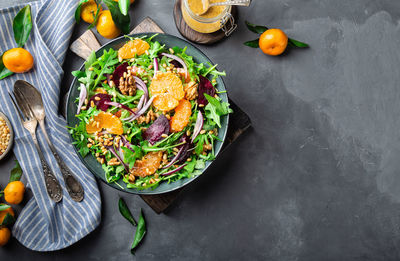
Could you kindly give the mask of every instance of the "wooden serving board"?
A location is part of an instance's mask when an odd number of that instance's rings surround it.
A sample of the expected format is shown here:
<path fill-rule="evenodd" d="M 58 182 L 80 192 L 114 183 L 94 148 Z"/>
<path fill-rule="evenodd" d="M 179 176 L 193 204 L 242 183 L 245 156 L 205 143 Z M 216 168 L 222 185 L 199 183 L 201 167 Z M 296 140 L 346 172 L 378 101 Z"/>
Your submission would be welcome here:
<path fill-rule="evenodd" d="M 242 111 L 234 102 L 230 100 L 231 108 L 233 109 L 234 113 L 230 115 L 229 126 L 227 133 L 226 139 L 223 145 L 222 150 L 223 150 L 233 142 L 251 126 L 251 121 L 247 114 Z M 100 48 L 100 45 L 92 31 L 88 30 L 70 45 L 70 49 L 77 55 L 86 60 L 92 51 Z M 181 192 L 183 188 L 167 193 L 156 195 L 140 195 L 143 200 L 158 214 L 162 212 L 172 204 Z M 150 32 L 165 33 L 151 18 L 147 17 L 132 30 L 130 34 L 139 33 Z"/>

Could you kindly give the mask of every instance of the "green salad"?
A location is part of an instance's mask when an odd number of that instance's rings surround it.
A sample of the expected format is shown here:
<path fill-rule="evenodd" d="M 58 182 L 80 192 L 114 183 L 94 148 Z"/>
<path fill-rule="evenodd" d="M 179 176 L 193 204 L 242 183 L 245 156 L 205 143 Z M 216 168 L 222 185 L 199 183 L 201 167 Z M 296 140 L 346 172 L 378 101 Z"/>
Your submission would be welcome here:
<path fill-rule="evenodd" d="M 99 57 L 93 52 L 85 63 L 84 70 L 72 72 L 80 84 L 80 95 L 76 99 L 78 124 L 69 127 L 75 145 L 82 157 L 92 154 L 102 166 L 107 182 L 113 183 L 123 179 L 127 188 L 142 189 L 155 188 L 162 182 L 173 182 L 201 174 L 206 162 L 215 160 L 214 144 L 218 137 L 222 117 L 232 112 L 228 103 L 220 99 L 216 78 L 226 74 L 217 70 L 216 65 L 196 63 L 192 56 L 186 55 L 186 48 L 168 47 L 153 39 L 154 35 L 150 37 L 131 38 L 118 50 L 108 49 Z"/>

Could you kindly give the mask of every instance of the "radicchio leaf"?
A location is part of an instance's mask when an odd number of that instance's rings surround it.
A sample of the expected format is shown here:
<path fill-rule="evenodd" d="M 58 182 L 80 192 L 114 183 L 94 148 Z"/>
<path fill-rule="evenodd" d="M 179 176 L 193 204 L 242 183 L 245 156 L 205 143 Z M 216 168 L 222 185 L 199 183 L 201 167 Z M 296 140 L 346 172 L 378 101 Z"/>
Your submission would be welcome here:
<path fill-rule="evenodd" d="M 210 83 L 209 79 L 203 76 L 199 75 L 200 83 L 199 82 L 198 98 L 197 100 L 198 104 L 207 105 L 208 103 L 207 99 L 205 98 L 204 93 L 205 93 L 211 96 L 212 97 L 214 97 L 216 93 L 215 89 L 211 82 Z"/>
<path fill-rule="evenodd" d="M 116 87 L 120 86 L 119 85 L 119 81 L 121 77 L 123 77 L 124 72 L 127 72 L 128 63 L 124 63 L 118 66 L 117 66 L 113 73 L 113 77 L 112 78 Z"/>
<path fill-rule="evenodd" d="M 98 109 L 106 112 L 110 105 L 105 103 L 107 102 L 111 102 L 111 100 L 112 96 L 107 94 L 99 93 L 90 98 L 89 103 L 90 105 L 92 101 L 93 101 L 97 108 Z M 101 100 L 96 100 L 96 97 L 99 97 L 100 99 Z"/>
<path fill-rule="evenodd" d="M 182 66 L 180 62 L 179 64 L 179 62 L 175 60 L 171 60 L 169 63 L 173 65 L 174 65 L 175 68 L 183 68 L 183 66 Z"/>
<path fill-rule="evenodd" d="M 177 164 L 182 164 L 186 162 L 187 158 L 189 158 L 192 152 L 191 150 L 194 146 L 192 142 L 191 141 L 190 137 L 185 134 L 181 137 L 180 142 L 186 142 L 182 145 L 181 145 L 180 149 L 182 149 L 182 152 L 181 152 L 179 157 L 175 160 L 177 160 Z"/>
<path fill-rule="evenodd" d="M 150 144 L 152 145 L 158 141 L 162 139 L 162 134 L 169 134 L 170 128 L 169 122 L 167 118 L 162 114 L 146 129 L 146 130 L 143 134 L 143 138 L 149 141 Z"/>

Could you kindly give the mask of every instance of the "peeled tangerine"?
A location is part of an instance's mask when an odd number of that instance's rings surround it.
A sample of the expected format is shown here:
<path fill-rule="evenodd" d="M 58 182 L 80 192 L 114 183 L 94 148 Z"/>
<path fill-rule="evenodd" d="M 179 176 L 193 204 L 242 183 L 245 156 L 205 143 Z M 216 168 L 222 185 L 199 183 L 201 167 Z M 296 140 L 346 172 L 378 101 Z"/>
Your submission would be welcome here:
<path fill-rule="evenodd" d="M 152 104 L 158 109 L 162 111 L 169 111 L 173 109 L 178 106 L 180 100 L 183 99 L 185 95 L 182 83 L 178 76 L 170 72 L 158 72 L 153 79 L 149 88 L 151 92 L 152 96 L 156 96 Z"/>
<path fill-rule="evenodd" d="M 183 130 L 187 125 L 189 122 L 190 117 L 192 113 L 191 107 L 191 103 L 187 100 L 183 99 L 179 102 L 179 104 L 175 109 L 175 113 L 173 117 L 171 118 L 170 123 L 170 127 L 172 132 L 179 132 Z"/>
<path fill-rule="evenodd" d="M 108 132 L 112 134 L 118 135 L 122 135 L 123 133 L 123 128 L 122 121 L 116 116 L 110 113 L 106 112 L 100 112 L 98 115 L 93 117 L 86 126 L 86 131 L 90 134 L 102 131 L 102 129 L 104 129 Z"/>
<path fill-rule="evenodd" d="M 160 166 L 163 154 L 163 152 L 162 151 L 158 151 L 156 152 L 150 152 L 145 155 L 142 159 L 136 161 L 133 168 L 131 170 L 131 174 L 135 176 L 144 177 L 154 174 Z"/>
<path fill-rule="evenodd" d="M 118 51 L 118 57 L 122 59 L 129 59 L 135 57 L 135 55 L 141 55 L 145 53 L 150 47 L 150 46 L 146 41 L 139 39 L 135 39 L 128 42 L 121 47 Z"/>

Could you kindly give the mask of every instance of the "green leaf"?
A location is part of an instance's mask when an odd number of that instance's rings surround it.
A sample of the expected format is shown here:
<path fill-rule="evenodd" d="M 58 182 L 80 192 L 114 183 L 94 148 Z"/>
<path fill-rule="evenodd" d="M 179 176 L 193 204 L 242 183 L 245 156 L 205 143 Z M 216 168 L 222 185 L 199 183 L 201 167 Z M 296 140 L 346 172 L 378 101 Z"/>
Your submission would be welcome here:
<path fill-rule="evenodd" d="M 13 21 L 13 24 L 14 38 L 18 46 L 19 47 L 23 47 L 26 42 L 28 38 L 32 28 L 31 9 L 30 5 L 27 5 L 18 12 Z"/>
<path fill-rule="evenodd" d="M 255 39 L 257 40 L 248 41 L 243 44 L 247 46 L 249 47 L 256 48 L 260 47 L 259 46 L 259 39 Z"/>
<path fill-rule="evenodd" d="M 78 24 L 80 21 L 81 15 L 80 17 L 81 13 L 81 8 L 83 4 L 89 1 L 90 0 L 80 0 L 77 7 L 75 11 L 75 19 Z"/>
<path fill-rule="evenodd" d="M 210 102 L 206 105 L 205 109 L 206 113 L 206 118 L 210 118 L 211 119 L 217 124 L 219 128 L 221 128 L 220 117 L 227 114 L 231 113 L 232 111 L 229 107 L 229 103 L 223 102 L 221 102 L 217 99 L 205 93 L 204 95 L 208 102 Z"/>
<path fill-rule="evenodd" d="M 119 210 L 122 216 L 130 222 L 133 226 L 137 226 L 137 224 L 130 211 L 127 205 L 123 199 L 121 197 L 119 200 Z"/>
<path fill-rule="evenodd" d="M 216 123 L 219 128 L 221 128 L 220 118 L 219 114 L 218 114 L 215 106 L 214 106 L 210 103 L 208 103 L 205 107 L 206 117 L 211 119 Z M 206 93 L 205 95 L 207 95 Z"/>
<path fill-rule="evenodd" d="M 113 0 L 103 0 L 103 1 L 107 6 L 111 13 L 112 18 L 116 25 L 123 33 L 124 34 L 129 34 L 130 30 L 129 31 L 130 25 L 130 17 L 127 13 L 127 15 L 123 15 L 120 10 L 118 6 L 118 3 Z"/>
<path fill-rule="evenodd" d="M 100 9 L 101 7 L 99 3 L 97 3 L 97 7 L 96 14 L 95 14 L 93 23 L 90 24 L 88 28 L 89 29 L 94 28 L 96 26 L 98 18 L 99 18 L 100 13 Z"/>
<path fill-rule="evenodd" d="M 304 48 L 308 48 L 309 46 L 309 45 L 303 42 L 298 41 L 294 39 L 289 38 L 288 41 L 289 46 L 293 47 Z"/>
<path fill-rule="evenodd" d="M 136 231 L 134 240 L 131 247 L 131 252 L 133 255 L 136 248 L 144 237 L 146 233 L 146 226 L 145 221 L 142 210 L 141 209 L 141 213 L 139 219 L 138 225 Z"/>
<path fill-rule="evenodd" d="M 2 58 L 3 58 L 3 53 L 0 57 L 0 80 L 9 76 L 13 74 L 13 72 L 9 71 L 4 65 Z"/>
<path fill-rule="evenodd" d="M 85 68 L 87 71 L 96 60 L 96 53 L 97 52 L 93 51 L 92 52 L 87 59 L 85 63 Z M 77 77 L 79 76 L 72 74 L 76 77 Z M 82 71 L 77 71 L 80 72 Z"/>
<path fill-rule="evenodd" d="M 126 16 L 128 13 L 129 8 L 130 4 L 130 1 L 128 0 L 119 0 L 118 2 L 119 8 L 122 14 Z"/>
<path fill-rule="evenodd" d="M 265 26 L 256 25 L 251 23 L 247 21 L 245 21 L 247 28 L 251 31 L 258 34 L 261 34 L 267 30 L 269 29 Z"/>
<path fill-rule="evenodd" d="M 7 213 L 4 218 L 2 224 L 1 222 L 0 226 L 8 226 L 12 225 L 15 221 L 15 218 L 9 213 Z"/>
<path fill-rule="evenodd" d="M 13 169 L 11 170 L 9 182 L 18 181 L 21 179 L 22 173 L 23 173 L 18 161 L 16 159 L 15 161 L 15 165 Z"/>
<path fill-rule="evenodd" d="M 0 203 L 0 211 L 6 210 L 6 209 L 10 208 L 10 206 L 2 203 Z"/>

